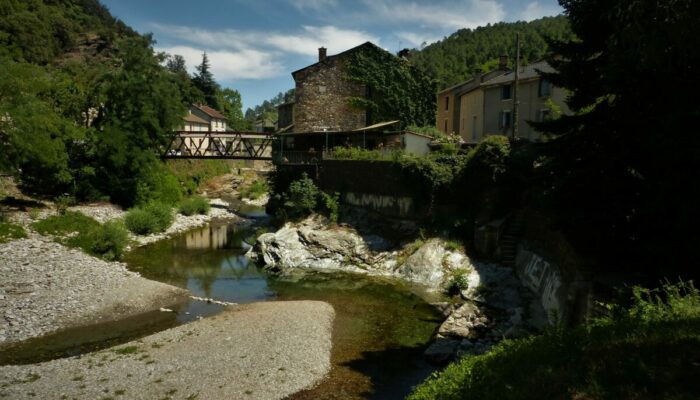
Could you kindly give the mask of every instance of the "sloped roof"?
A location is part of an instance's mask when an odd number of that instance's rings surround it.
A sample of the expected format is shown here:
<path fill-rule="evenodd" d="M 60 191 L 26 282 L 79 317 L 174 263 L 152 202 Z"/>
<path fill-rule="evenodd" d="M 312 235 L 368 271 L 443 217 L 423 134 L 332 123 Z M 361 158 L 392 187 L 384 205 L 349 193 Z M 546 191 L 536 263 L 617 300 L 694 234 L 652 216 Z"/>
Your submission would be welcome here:
<path fill-rule="evenodd" d="M 188 122 L 206 124 L 210 124 L 207 121 L 193 114 L 189 113 L 184 117 L 184 119 L 187 123 Z"/>
<path fill-rule="evenodd" d="M 373 48 L 391 54 L 385 50 L 374 44 L 368 41 L 367 42 L 342 52 L 334 55 L 328 56 L 322 61 L 317 62 L 308 66 L 295 71 L 291 73 L 293 77 L 298 73 L 305 70 L 313 67 L 320 64 L 325 63 L 332 60 L 337 58 L 341 58 L 354 52 L 364 48 Z"/>
<path fill-rule="evenodd" d="M 194 106 L 199 109 L 208 115 L 213 118 L 222 119 L 226 120 L 227 118 L 218 111 L 217 110 L 206 105 L 198 104 L 192 106 Z"/>
<path fill-rule="evenodd" d="M 520 68 L 520 72 L 519 79 L 522 80 L 534 79 L 539 77 L 541 74 L 537 71 L 548 72 L 556 72 L 546 61 L 540 61 L 521 67 Z M 514 71 L 509 71 L 509 72 L 486 81 L 481 86 L 488 86 L 509 83 L 515 81 L 515 75 Z"/>
<path fill-rule="evenodd" d="M 400 122 L 399 120 L 396 120 L 392 121 L 387 121 L 378 123 L 368 126 L 362 128 L 354 129 L 353 132 L 359 132 L 372 130 L 392 125 Z"/>

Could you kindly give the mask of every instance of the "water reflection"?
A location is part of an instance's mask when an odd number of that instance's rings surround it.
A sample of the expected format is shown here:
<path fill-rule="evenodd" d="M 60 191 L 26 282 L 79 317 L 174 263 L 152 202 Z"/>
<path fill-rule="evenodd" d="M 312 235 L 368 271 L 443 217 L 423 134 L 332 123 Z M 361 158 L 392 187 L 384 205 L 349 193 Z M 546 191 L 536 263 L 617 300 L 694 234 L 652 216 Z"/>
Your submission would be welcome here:
<path fill-rule="evenodd" d="M 220 249 L 225 248 L 228 242 L 229 227 L 225 225 L 216 227 L 211 225 L 208 229 L 203 229 L 185 234 L 185 247 L 188 249 Z"/>

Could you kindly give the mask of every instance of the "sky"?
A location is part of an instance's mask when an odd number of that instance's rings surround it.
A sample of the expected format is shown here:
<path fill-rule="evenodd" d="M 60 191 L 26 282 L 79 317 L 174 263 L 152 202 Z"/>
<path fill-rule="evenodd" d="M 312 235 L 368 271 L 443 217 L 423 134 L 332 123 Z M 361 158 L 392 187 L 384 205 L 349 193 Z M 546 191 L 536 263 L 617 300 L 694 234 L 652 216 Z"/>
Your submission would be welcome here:
<path fill-rule="evenodd" d="M 242 94 L 243 111 L 295 86 L 291 72 L 317 62 L 319 47 L 326 47 L 330 56 L 368 41 L 394 53 L 403 48 L 420 48 L 422 44 L 435 42 L 462 28 L 472 28 L 502 21 L 530 20 L 560 14 L 562 10 L 556 0 L 357 0 L 353 1 L 327 0 L 102 0 L 113 15 L 141 33 L 152 33 L 156 43 L 155 50 L 183 56 L 191 73 L 201 61 L 203 52 L 207 52 L 213 74 L 221 86 L 236 89 Z"/>

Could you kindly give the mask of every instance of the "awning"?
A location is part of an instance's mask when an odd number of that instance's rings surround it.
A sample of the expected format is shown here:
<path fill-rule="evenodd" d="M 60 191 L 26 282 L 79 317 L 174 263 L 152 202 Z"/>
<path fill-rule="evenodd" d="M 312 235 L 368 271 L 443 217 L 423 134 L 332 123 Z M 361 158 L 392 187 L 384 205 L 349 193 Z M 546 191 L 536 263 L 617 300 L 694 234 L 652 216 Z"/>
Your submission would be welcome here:
<path fill-rule="evenodd" d="M 376 129 L 395 124 L 400 122 L 399 120 L 395 120 L 395 121 L 382 122 L 368 126 L 361 128 L 353 130 L 353 132 L 359 132 L 372 130 Z"/>

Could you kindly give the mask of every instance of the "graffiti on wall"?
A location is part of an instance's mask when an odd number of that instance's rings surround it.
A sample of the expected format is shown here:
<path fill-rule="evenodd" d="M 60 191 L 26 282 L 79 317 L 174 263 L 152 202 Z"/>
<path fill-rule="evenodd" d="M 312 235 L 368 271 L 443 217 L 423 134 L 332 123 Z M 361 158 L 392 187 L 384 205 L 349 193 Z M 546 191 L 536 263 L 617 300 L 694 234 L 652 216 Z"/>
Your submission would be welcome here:
<path fill-rule="evenodd" d="M 358 207 L 366 208 L 380 212 L 389 212 L 401 217 L 407 217 L 413 205 L 413 199 L 409 197 L 400 197 L 372 194 L 362 194 L 349 192 L 345 194 L 344 199 L 346 203 Z"/>
<path fill-rule="evenodd" d="M 538 255 L 524 250 L 525 256 L 520 264 L 522 271 L 521 275 L 525 283 L 531 290 L 540 295 L 541 303 L 544 309 L 547 313 L 551 323 L 554 323 L 557 317 L 561 317 L 561 313 L 563 310 L 562 300 L 557 296 L 558 291 L 562 284 L 561 275 L 557 267 L 548 262 Z"/>

